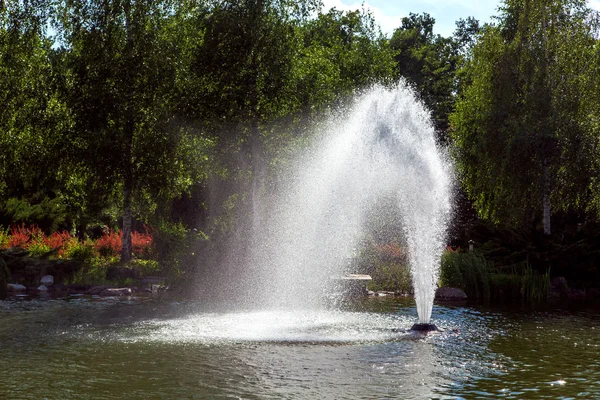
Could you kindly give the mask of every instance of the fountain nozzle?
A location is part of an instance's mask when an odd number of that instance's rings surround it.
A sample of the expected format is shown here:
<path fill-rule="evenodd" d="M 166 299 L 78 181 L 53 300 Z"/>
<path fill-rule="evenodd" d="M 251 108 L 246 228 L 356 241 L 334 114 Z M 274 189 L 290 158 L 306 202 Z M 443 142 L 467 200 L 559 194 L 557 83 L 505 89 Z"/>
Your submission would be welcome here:
<path fill-rule="evenodd" d="M 438 329 L 435 324 L 425 323 L 417 323 L 412 326 L 410 330 L 412 331 L 425 332 L 434 331 L 438 331 Z"/>

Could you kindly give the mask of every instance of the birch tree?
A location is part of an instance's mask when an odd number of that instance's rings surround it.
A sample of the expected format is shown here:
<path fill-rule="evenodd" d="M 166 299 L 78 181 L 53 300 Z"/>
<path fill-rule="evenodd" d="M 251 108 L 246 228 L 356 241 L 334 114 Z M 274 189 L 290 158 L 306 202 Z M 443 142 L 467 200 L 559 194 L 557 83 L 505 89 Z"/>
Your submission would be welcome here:
<path fill-rule="evenodd" d="M 484 218 L 523 227 L 531 227 L 541 223 L 543 232 L 547 235 L 551 234 L 551 217 L 554 212 L 585 209 L 590 200 L 590 172 L 595 156 L 593 150 L 595 133 L 586 125 L 582 111 L 589 92 L 584 83 L 592 67 L 593 54 L 596 41 L 591 20 L 592 12 L 579 0 L 508 0 L 503 3 L 497 25 L 486 27 L 467 68 L 468 83 L 451 118 L 455 154 L 462 181 L 479 214 Z"/>

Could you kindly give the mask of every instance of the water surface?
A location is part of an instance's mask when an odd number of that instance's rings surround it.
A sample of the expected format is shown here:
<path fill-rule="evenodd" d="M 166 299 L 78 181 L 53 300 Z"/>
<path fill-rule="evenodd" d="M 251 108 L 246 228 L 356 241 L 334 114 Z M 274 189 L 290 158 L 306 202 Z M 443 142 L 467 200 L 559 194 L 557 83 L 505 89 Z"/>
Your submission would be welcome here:
<path fill-rule="evenodd" d="M 245 311 L 209 310 L 195 302 L 111 301 L 80 298 L 72 300 L 0 302 L 0 398 L 13 399 L 393 399 L 403 398 L 600 398 L 600 313 L 592 310 L 567 311 L 495 310 L 470 307 L 434 306 L 434 321 L 444 332 L 419 336 L 406 332 L 417 318 L 414 304 L 401 300 L 372 298 L 341 311 Z"/>

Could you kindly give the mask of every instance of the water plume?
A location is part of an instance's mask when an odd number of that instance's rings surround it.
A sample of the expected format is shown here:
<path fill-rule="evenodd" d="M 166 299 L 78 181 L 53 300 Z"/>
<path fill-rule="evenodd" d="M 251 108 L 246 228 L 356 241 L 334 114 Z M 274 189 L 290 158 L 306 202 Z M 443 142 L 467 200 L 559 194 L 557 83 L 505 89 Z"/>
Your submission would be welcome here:
<path fill-rule="evenodd" d="M 329 122 L 316 137 L 314 142 L 280 177 L 279 183 L 264 192 L 259 199 L 260 225 L 254 227 L 248 256 L 237 272 L 236 291 L 244 293 L 248 301 L 261 308 L 297 310 L 324 308 L 334 278 L 357 271 L 351 271 L 352 259 L 357 257 L 373 211 L 383 204 L 393 204 L 393 211 L 389 216 L 402 234 L 408 254 L 420 322 L 427 324 L 430 320 L 441 255 L 444 248 L 452 200 L 452 168 L 444 152 L 437 143 L 429 113 L 411 90 L 402 83 L 392 89 L 377 86 L 356 97 L 349 109 Z"/>

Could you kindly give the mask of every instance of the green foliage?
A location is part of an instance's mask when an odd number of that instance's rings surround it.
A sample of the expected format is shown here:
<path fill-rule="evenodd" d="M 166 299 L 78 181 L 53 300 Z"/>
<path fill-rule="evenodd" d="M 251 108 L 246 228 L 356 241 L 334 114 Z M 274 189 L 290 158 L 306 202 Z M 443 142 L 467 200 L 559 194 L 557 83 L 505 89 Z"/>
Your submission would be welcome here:
<path fill-rule="evenodd" d="M 94 249 L 93 244 L 87 241 L 86 242 L 74 241 L 66 250 L 64 256 L 65 258 L 78 260 L 82 261 L 85 265 L 89 264 L 96 255 Z"/>
<path fill-rule="evenodd" d="M 66 207 L 63 202 L 63 199 L 59 197 L 54 198 L 44 197 L 41 202 L 32 205 L 28 200 L 11 197 L 6 202 L 2 212 L 13 222 L 17 221 L 37 225 L 47 231 L 55 231 L 64 225 L 67 219 Z"/>
<path fill-rule="evenodd" d="M 28 245 L 27 248 L 28 253 L 30 257 L 34 257 L 34 258 L 46 256 L 52 251 L 52 248 L 47 244 L 42 241 L 34 241 Z"/>
<path fill-rule="evenodd" d="M 9 247 L 9 244 L 10 236 L 8 228 L 4 228 L 0 225 L 0 249 L 4 249 Z"/>
<path fill-rule="evenodd" d="M 549 214 L 558 211 L 582 211 L 591 206 L 590 190 L 598 161 L 597 153 L 598 131 L 587 123 L 591 104 L 599 105 L 590 89 L 590 74 L 596 74 L 597 68 L 593 61 L 597 44 L 594 16 L 581 0 L 556 0 L 549 2 L 534 0 L 509 0 L 504 3 L 498 25 L 485 27 L 465 69 L 466 83 L 451 119 L 454 154 L 462 183 L 480 216 L 491 221 L 523 228 L 535 226 L 544 216 L 544 231 L 550 233 Z"/>
<path fill-rule="evenodd" d="M 456 287 L 464 290 L 468 297 L 472 299 L 485 300 L 508 303 L 517 301 L 534 302 L 539 302 L 548 298 L 550 283 L 550 274 L 549 270 L 542 274 L 538 273 L 526 262 L 505 266 L 497 266 L 489 262 L 479 251 L 472 251 L 464 253 L 446 250 L 443 255 L 441 267 L 440 282 L 442 286 Z"/>
<path fill-rule="evenodd" d="M 65 282 L 66 284 L 87 285 L 99 285 L 108 284 L 112 283 L 106 279 L 107 266 L 111 265 L 104 259 L 98 258 L 80 268 Z"/>
<path fill-rule="evenodd" d="M 413 292 L 412 281 L 409 265 L 406 263 L 394 262 L 387 262 L 378 262 L 373 266 L 372 279 L 367 286 L 369 290 L 378 291 L 391 291 L 405 294 Z"/>
<path fill-rule="evenodd" d="M 500 273 L 490 273 L 490 284 L 494 293 L 492 297 L 505 301 L 514 301 L 517 299 L 522 299 L 529 302 L 538 302 L 546 300 L 548 298 L 550 287 L 550 270 L 543 274 L 539 274 L 531 268 L 528 263 L 522 263 L 516 265 L 502 268 Z"/>
<path fill-rule="evenodd" d="M 139 270 L 141 276 L 145 276 L 155 274 L 160 272 L 161 268 L 159 262 L 154 260 L 133 259 L 128 265 L 129 267 L 134 268 Z"/>
<path fill-rule="evenodd" d="M 409 17 L 403 17 L 401 25 L 394 33 L 390 41 L 390 46 L 395 52 L 395 56 L 397 73 L 403 77 L 418 90 L 424 103 L 432 110 L 432 118 L 437 130 L 445 140 L 445 133 L 449 126 L 448 117 L 454 106 L 456 87 L 456 72 L 461 58 L 459 52 L 459 44 L 452 39 L 433 34 L 434 19 L 428 13 L 418 14 L 409 13 Z"/>
<path fill-rule="evenodd" d="M 156 253 L 158 262 L 162 271 L 173 277 L 185 272 L 193 267 L 193 260 L 198 243 L 208 239 L 203 233 L 189 230 L 181 223 L 176 223 L 161 221 L 155 228 L 153 234 L 154 246 Z"/>
<path fill-rule="evenodd" d="M 490 288 L 489 275 L 491 267 L 489 263 L 477 252 L 470 252 L 464 253 L 445 250 L 442 257 L 440 279 L 441 285 L 455 287 L 462 289 L 470 298 L 483 299 L 490 299 Z"/>

